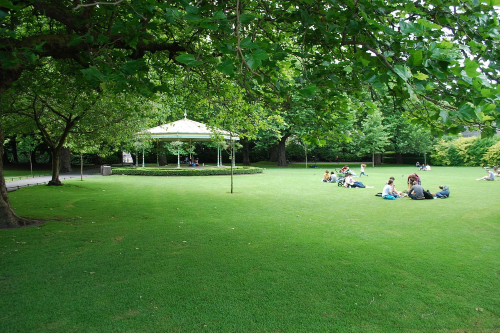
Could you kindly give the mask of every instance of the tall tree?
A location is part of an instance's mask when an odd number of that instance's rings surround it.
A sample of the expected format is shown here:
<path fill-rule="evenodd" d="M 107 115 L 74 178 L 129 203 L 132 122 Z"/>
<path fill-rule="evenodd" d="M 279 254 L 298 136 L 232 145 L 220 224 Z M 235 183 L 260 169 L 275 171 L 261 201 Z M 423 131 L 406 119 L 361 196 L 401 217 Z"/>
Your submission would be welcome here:
<path fill-rule="evenodd" d="M 389 143 L 389 134 L 386 127 L 383 123 L 383 118 L 382 114 L 378 109 L 372 112 L 374 113 L 369 114 L 366 119 L 362 123 L 362 131 L 360 135 L 359 150 L 361 154 L 371 153 L 372 157 L 372 166 L 375 167 L 375 154 L 379 154 L 384 152 L 386 147 Z"/>

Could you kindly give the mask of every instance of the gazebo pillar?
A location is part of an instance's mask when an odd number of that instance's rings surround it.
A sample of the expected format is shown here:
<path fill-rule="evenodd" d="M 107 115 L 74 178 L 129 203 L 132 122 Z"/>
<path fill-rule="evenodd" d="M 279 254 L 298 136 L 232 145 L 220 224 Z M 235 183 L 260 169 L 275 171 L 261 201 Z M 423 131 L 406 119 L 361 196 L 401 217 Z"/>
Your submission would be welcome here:
<path fill-rule="evenodd" d="M 178 149 L 178 155 L 177 153 L 178 161 L 177 168 L 180 168 L 180 149 Z"/>

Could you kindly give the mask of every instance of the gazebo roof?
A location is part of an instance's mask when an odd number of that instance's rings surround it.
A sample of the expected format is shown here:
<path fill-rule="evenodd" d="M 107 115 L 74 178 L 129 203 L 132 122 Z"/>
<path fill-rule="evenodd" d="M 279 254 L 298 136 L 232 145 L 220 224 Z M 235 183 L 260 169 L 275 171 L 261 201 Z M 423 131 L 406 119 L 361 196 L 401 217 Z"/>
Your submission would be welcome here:
<path fill-rule="evenodd" d="M 180 120 L 148 129 L 144 132 L 151 138 L 159 139 L 163 141 L 211 141 L 214 136 L 219 135 L 223 136 L 226 140 L 240 140 L 237 135 L 233 136 L 227 131 L 221 130 L 215 128 L 211 130 L 205 124 L 185 118 Z"/>

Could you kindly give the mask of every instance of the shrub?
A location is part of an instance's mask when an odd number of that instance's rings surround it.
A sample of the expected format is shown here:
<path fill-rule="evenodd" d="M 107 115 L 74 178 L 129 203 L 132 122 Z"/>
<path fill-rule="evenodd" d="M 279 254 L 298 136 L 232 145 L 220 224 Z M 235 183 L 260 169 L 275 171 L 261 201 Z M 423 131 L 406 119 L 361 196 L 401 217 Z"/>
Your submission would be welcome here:
<path fill-rule="evenodd" d="M 469 153 L 471 146 L 476 142 L 482 140 L 478 137 L 460 137 L 453 141 L 453 143 L 449 150 L 450 156 L 450 160 L 452 161 L 452 165 L 465 165 L 472 166 L 478 164 L 471 164 L 471 157 Z M 451 148 L 454 147 L 454 149 Z"/>
<path fill-rule="evenodd" d="M 496 136 L 494 137 L 484 138 L 476 140 L 469 148 L 469 152 L 470 162 L 465 165 L 472 166 L 479 166 L 477 165 L 484 166 L 484 160 L 485 156 L 491 147 L 498 143 L 500 139 L 500 137 Z M 498 154 L 497 156 L 496 155 L 498 161 Z"/>
<path fill-rule="evenodd" d="M 231 175 L 231 168 L 195 168 L 197 167 L 189 168 L 170 168 L 130 167 L 112 167 L 113 174 L 128 175 L 160 176 L 200 176 L 223 175 Z M 235 167 L 233 170 L 233 174 L 254 174 L 263 172 L 263 168 L 249 167 Z"/>
<path fill-rule="evenodd" d="M 482 160 L 483 164 L 481 165 L 488 165 L 490 166 L 495 165 L 499 165 L 500 163 L 500 141 L 497 141 L 496 143 L 488 148 Z"/>
<path fill-rule="evenodd" d="M 436 144 L 434 148 L 435 150 L 433 154 L 431 155 L 433 162 L 433 164 L 437 166 L 439 165 L 443 166 L 447 166 L 451 165 L 451 162 L 449 157 L 448 152 L 452 143 L 448 138 L 443 138 Z"/>

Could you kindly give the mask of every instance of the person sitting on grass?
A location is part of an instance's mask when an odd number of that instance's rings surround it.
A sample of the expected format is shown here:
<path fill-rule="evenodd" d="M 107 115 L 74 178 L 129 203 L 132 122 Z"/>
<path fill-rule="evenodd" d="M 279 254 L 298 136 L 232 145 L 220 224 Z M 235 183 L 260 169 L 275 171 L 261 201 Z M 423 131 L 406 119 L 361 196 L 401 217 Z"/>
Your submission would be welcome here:
<path fill-rule="evenodd" d="M 329 182 L 330 180 L 330 174 L 328 170 L 325 170 L 325 174 L 323 176 L 322 182 Z"/>
<path fill-rule="evenodd" d="M 492 171 L 487 169 L 486 171 L 488 174 L 488 175 L 478 179 L 476 179 L 476 180 L 480 181 L 478 180 L 494 181 L 495 177 L 495 175 Z"/>
<path fill-rule="evenodd" d="M 400 198 L 407 196 L 408 195 L 404 193 L 399 191 L 395 188 L 395 183 L 394 185 L 395 178 L 391 176 L 389 180 L 392 180 L 392 187 L 391 194 Z"/>
<path fill-rule="evenodd" d="M 392 184 L 393 186 L 393 181 L 394 180 L 390 179 L 389 180 L 384 187 L 382 193 L 382 197 L 385 199 L 390 200 L 394 200 L 398 198 L 397 194 L 395 197 L 393 194 L 393 189 Z"/>
<path fill-rule="evenodd" d="M 330 182 L 336 183 L 338 181 L 337 177 L 335 173 L 335 171 L 331 171 L 329 183 Z"/>
<path fill-rule="evenodd" d="M 434 197 L 439 198 L 446 198 L 450 196 L 450 191 L 448 186 L 446 185 L 439 185 L 439 187 L 441 190 L 441 191 L 434 194 Z"/>
<path fill-rule="evenodd" d="M 421 200 L 425 199 L 424 194 L 424 190 L 422 186 L 420 185 L 415 181 L 414 181 L 409 191 L 408 192 L 408 196 L 412 199 L 417 200 Z"/>

